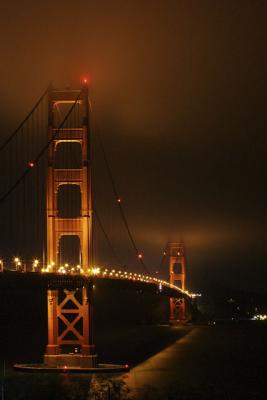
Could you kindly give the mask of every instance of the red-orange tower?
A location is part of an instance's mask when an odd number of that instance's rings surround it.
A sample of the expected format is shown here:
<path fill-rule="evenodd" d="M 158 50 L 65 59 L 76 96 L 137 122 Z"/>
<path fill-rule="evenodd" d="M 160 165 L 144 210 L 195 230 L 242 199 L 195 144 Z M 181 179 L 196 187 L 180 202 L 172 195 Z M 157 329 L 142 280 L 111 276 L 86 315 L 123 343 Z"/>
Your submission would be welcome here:
<path fill-rule="evenodd" d="M 177 243 L 169 243 L 169 265 L 170 283 L 179 287 L 183 290 L 185 290 L 186 276 L 186 270 L 185 251 L 184 244 L 181 242 Z M 183 321 L 185 318 L 185 301 L 183 297 L 179 298 L 170 298 L 170 321 Z"/>
<path fill-rule="evenodd" d="M 81 263 L 82 269 L 87 269 L 91 263 L 91 232 L 92 222 L 91 199 L 91 173 L 90 169 L 89 132 L 89 117 L 88 88 L 85 84 L 81 90 L 57 90 L 51 88 L 49 93 L 48 116 L 49 127 L 48 128 L 48 140 L 51 141 L 48 151 L 47 184 L 46 183 L 47 197 L 47 264 L 53 266 L 58 267 L 59 263 L 59 245 L 60 239 L 64 236 L 72 235 L 78 237 L 80 242 Z M 79 187 L 81 196 L 81 207 L 80 214 L 74 218 L 64 218 L 59 215 L 58 202 L 58 194 L 62 185 L 75 185 Z M 79 143 L 81 147 L 81 163 L 80 168 L 56 168 L 55 160 L 59 146 L 65 143 Z M 69 119 L 71 122 L 66 121 L 63 127 L 58 130 L 58 125 L 68 110 L 73 106 L 73 110 Z M 72 118 L 75 113 L 77 118 Z M 78 108 L 78 112 L 74 111 Z"/>
<path fill-rule="evenodd" d="M 46 190 L 47 208 L 47 263 L 56 273 L 60 260 L 60 241 L 62 237 L 71 235 L 79 238 L 80 248 L 80 268 L 87 270 L 91 265 L 91 241 L 92 219 L 90 146 L 88 85 L 84 85 L 80 90 L 59 90 L 50 88 L 48 103 L 48 139 L 49 143 Z M 47 292 L 48 316 L 48 342 L 44 359 L 45 364 L 52 367 L 68 366 L 77 367 L 91 367 L 96 365 L 97 359 L 95 348 L 92 344 L 91 305 L 88 286 L 70 287 L 66 288 L 63 280 L 62 284 L 50 288 Z M 64 185 L 74 185 L 79 187 L 80 193 L 80 209 L 75 217 L 61 216 L 58 198 L 59 190 Z M 79 144 L 81 158 L 78 163 L 79 167 L 57 165 L 57 153 L 60 146 L 66 144 Z M 71 355 L 66 353 L 65 348 L 71 349 Z"/>

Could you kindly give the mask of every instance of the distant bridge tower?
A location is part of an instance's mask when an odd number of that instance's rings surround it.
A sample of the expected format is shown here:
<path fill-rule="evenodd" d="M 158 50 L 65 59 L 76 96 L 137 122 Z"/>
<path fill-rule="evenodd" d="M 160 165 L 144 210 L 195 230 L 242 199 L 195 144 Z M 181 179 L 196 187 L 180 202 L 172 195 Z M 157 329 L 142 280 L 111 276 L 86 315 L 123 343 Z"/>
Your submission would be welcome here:
<path fill-rule="evenodd" d="M 185 290 L 186 276 L 186 270 L 185 251 L 184 244 L 180 242 L 181 243 L 170 243 L 168 251 L 169 253 L 169 265 L 170 283 L 179 287 L 183 290 Z M 170 298 L 170 321 L 181 321 L 185 320 L 185 302 L 184 298 Z"/>
<path fill-rule="evenodd" d="M 62 237 L 71 235 L 79 238 L 80 246 L 80 268 L 87 270 L 91 265 L 91 234 L 92 222 L 91 199 L 91 182 L 89 149 L 89 117 L 88 88 L 86 84 L 79 90 L 57 90 L 50 87 L 48 103 L 48 138 L 49 142 L 48 155 L 47 180 L 47 263 L 55 273 L 60 264 L 60 241 Z M 48 342 L 44 359 L 45 364 L 52 367 L 68 366 L 81 367 L 91 367 L 96 365 L 97 359 L 92 341 L 92 337 L 90 289 L 84 282 L 73 286 L 68 280 L 62 277 L 62 282 L 55 285 L 51 284 L 47 292 L 48 310 Z M 60 188 L 64 185 L 75 185 L 79 187 L 80 193 L 80 210 L 75 217 L 64 216 L 60 215 L 58 196 Z M 80 145 L 81 155 L 78 167 L 58 166 L 58 148 L 66 143 L 76 143 Z M 69 111 L 69 115 L 62 127 L 58 128 Z M 67 156 L 71 158 L 71 151 Z M 71 351 L 73 355 L 66 354 Z"/>

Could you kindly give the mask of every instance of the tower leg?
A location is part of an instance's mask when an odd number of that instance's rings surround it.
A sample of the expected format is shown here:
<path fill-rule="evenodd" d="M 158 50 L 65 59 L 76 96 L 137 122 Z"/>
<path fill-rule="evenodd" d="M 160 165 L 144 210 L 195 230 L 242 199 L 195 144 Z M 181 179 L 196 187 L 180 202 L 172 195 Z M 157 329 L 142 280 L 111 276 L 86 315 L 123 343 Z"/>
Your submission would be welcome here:
<path fill-rule="evenodd" d="M 90 303 L 88 293 L 89 290 L 86 286 L 81 289 L 69 290 L 64 290 L 65 297 L 59 302 L 59 290 L 47 290 L 48 306 L 48 342 L 44 359 L 45 366 L 56 368 L 56 367 L 89 368 L 97 366 L 97 356 L 95 351 L 95 347 L 92 343 L 92 321 L 90 324 L 90 311 L 92 307 Z M 63 352 L 62 347 L 69 350 Z M 61 322 L 61 329 L 59 332 L 59 326 Z M 80 347 L 80 353 L 77 351 Z M 70 319 L 67 318 L 71 315 Z M 74 348 L 70 351 L 69 349 Z"/>
<path fill-rule="evenodd" d="M 86 355 L 95 355 L 96 349 L 95 350 L 95 345 L 92 344 L 92 332 L 93 328 L 92 323 L 92 318 L 93 308 L 92 304 L 89 300 L 88 288 L 84 287 L 83 286 L 82 293 L 82 301 L 84 310 L 83 319 L 83 343 L 81 347 L 81 354 Z"/>
<path fill-rule="evenodd" d="M 54 355 L 59 354 L 58 337 L 58 323 L 57 316 L 58 294 L 58 290 L 48 290 L 47 292 L 48 322 L 48 343 L 46 347 L 46 354 L 49 355 Z"/>

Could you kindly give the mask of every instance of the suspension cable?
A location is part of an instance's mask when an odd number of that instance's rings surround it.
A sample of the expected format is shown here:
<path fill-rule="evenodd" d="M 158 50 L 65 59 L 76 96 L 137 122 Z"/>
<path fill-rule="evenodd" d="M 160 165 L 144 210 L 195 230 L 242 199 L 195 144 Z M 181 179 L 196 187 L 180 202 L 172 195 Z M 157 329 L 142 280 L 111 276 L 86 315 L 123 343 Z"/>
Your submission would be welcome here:
<path fill-rule="evenodd" d="M 41 102 L 48 92 L 49 88 L 48 86 L 45 91 L 38 100 L 35 105 L 32 109 L 19 125 L 11 135 L 9 135 L 9 136 L 0 147 L 0 153 L 6 147 L 17 134 L 23 126 L 28 120 L 32 115 L 38 107 Z"/>
<path fill-rule="evenodd" d="M 96 128 L 96 134 L 99 141 L 102 152 L 106 168 L 107 168 L 108 175 L 110 179 L 113 191 L 114 196 L 119 208 L 120 214 L 121 216 L 129 238 L 136 255 L 139 261 L 145 270 L 150 276 L 151 274 L 149 270 L 145 264 L 142 258 L 142 254 L 139 251 L 132 234 L 122 205 L 120 197 L 119 197 L 115 182 L 109 162 L 106 153 L 103 142 L 101 138 L 100 134 Z"/>
<path fill-rule="evenodd" d="M 120 265 L 122 264 L 114 247 L 104 227 L 102 222 L 96 209 L 94 207 L 94 214 L 99 225 L 100 229 L 101 229 L 107 243 L 112 253 L 114 258 L 118 263 Z"/>
<path fill-rule="evenodd" d="M 25 178 L 29 173 L 32 169 L 38 162 L 44 154 L 60 130 L 64 125 L 77 103 L 82 93 L 81 90 L 78 96 L 75 101 L 66 114 L 59 126 L 51 136 L 51 137 L 47 142 L 46 144 L 41 150 L 33 161 L 29 162 L 28 166 L 17 180 L 0 198 L 0 203 L 1 203 L 6 200 L 6 199 L 15 189 Z"/>
<path fill-rule="evenodd" d="M 166 259 L 167 253 L 167 245 L 162 252 L 162 255 L 160 263 L 158 269 L 158 271 L 159 273 Z"/>

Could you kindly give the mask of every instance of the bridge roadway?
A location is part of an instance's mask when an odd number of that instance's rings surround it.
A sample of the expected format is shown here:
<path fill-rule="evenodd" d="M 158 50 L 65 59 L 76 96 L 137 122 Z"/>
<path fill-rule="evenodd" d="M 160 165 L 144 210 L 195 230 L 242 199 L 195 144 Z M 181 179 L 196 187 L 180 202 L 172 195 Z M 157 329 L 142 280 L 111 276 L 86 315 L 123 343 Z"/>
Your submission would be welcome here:
<path fill-rule="evenodd" d="M 179 288 L 179 287 L 172 285 L 165 281 L 155 278 L 138 274 L 106 269 L 102 270 L 99 269 L 92 274 L 81 274 L 73 273 L 69 274 L 63 273 L 41 272 L 22 272 L 6 270 L 0 273 L 0 288 L 8 284 L 10 287 L 14 287 L 25 284 L 29 285 L 37 286 L 43 289 L 53 289 L 62 288 L 72 290 L 70 289 L 80 288 L 84 286 L 92 287 L 97 284 L 97 280 L 112 281 L 113 286 L 129 288 L 135 290 L 140 290 L 157 294 L 169 297 L 180 298 L 191 298 L 191 294 Z"/>

